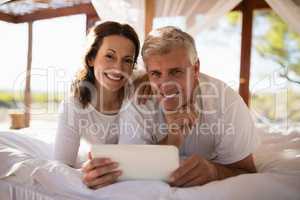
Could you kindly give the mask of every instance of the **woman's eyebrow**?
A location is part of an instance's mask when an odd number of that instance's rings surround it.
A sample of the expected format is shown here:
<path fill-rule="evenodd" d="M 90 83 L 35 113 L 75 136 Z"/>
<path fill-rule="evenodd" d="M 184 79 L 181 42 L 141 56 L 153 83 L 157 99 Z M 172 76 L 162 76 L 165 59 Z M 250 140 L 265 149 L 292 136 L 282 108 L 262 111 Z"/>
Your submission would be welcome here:
<path fill-rule="evenodd" d="M 111 52 L 115 53 L 117 52 L 113 49 L 106 49 L 109 51 L 113 51 Z"/>

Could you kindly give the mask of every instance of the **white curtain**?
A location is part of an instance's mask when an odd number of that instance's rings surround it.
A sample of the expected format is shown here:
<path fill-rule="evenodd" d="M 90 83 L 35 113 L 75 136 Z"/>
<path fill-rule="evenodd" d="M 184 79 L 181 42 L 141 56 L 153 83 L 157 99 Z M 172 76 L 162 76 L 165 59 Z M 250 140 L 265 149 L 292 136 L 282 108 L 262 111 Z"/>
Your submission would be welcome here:
<path fill-rule="evenodd" d="M 156 0 L 156 11 L 155 16 L 158 18 L 164 18 L 171 17 L 180 16 L 185 18 L 185 25 L 186 31 L 195 36 L 198 32 L 203 30 L 214 24 L 217 20 L 223 16 L 241 2 L 243 0 Z M 169 18 L 169 20 L 165 20 L 165 24 L 173 24 L 172 19 L 173 18 Z"/>
<path fill-rule="evenodd" d="M 142 41 L 143 41 L 144 36 L 145 6 L 145 1 L 143 0 L 92 0 L 92 3 L 96 10 L 102 22 L 103 21 L 116 21 L 122 23 L 127 23 L 131 25 L 135 29 L 139 36 L 141 42 Z"/>
<path fill-rule="evenodd" d="M 299 33 L 300 35 L 300 1 L 298 0 L 266 0 L 266 1 L 270 6 L 289 26 L 292 30 Z"/>

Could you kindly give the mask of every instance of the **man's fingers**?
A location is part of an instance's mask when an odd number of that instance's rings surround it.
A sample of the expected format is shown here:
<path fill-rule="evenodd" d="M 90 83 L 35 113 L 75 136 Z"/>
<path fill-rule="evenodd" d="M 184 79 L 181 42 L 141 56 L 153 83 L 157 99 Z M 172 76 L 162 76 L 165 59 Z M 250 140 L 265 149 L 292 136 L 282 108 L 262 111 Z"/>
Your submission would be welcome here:
<path fill-rule="evenodd" d="M 201 176 L 197 177 L 194 179 L 190 181 L 189 181 L 182 185 L 182 187 L 189 187 L 202 185 L 206 183 L 207 183 L 207 178 L 206 180 L 205 176 Z"/>
<path fill-rule="evenodd" d="M 171 184 L 172 186 L 176 186 L 179 187 L 183 186 L 188 183 L 192 181 L 196 178 L 199 177 L 199 173 L 198 171 L 199 167 L 198 166 L 200 165 L 198 165 L 192 169 L 184 175 L 181 177 L 177 179 L 173 182 Z"/>
<path fill-rule="evenodd" d="M 176 181 L 178 179 L 179 179 L 189 172 L 191 170 L 196 167 L 199 163 L 199 160 L 194 156 L 192 156 L 185 161 L 183 163 L 175 172 L 173 172 L 170 178 L 170 182 L 172 183 Z"/>

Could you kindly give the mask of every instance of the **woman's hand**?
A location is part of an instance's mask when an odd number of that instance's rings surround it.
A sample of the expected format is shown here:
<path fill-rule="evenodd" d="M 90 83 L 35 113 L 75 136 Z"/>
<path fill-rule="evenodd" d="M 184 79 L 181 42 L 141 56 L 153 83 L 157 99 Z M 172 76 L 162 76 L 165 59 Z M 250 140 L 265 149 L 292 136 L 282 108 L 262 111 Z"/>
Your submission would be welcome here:
<path fill-rule="evenodd" d="M 84 174 L 83 177 L 83 183 L 92 189 L 96 189 L 115 183 L 119 177 L 122 173 L 120 170 L 117 170 L 118 166 L 118 163 L 112 161 L 108 158 L 92 158 L 90 152 L 89 153 L 89 159 L 83 164 L 81 169 Z"/>

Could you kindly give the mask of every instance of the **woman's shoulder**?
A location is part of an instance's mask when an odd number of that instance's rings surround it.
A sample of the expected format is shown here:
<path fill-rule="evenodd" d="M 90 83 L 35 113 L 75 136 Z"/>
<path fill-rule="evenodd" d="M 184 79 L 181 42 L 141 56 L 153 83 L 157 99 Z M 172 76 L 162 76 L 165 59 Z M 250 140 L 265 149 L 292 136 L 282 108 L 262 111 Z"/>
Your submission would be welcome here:
<path fill-rule="evenodd" d="M 70 110 L 74 111 L 81 112 L 86 111 L 86 110 L 82 105 L 77 97 L 72 96 L 68 96 L 66 97 L 61 101 L 59 109 L 60 112 L 63 112 L 67 110 L 72 111 Z"/>

